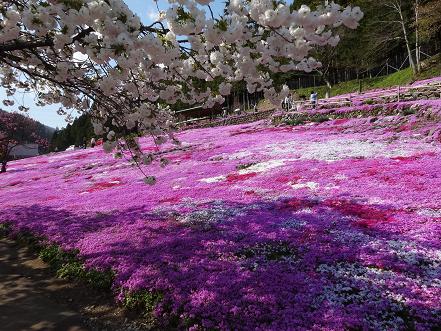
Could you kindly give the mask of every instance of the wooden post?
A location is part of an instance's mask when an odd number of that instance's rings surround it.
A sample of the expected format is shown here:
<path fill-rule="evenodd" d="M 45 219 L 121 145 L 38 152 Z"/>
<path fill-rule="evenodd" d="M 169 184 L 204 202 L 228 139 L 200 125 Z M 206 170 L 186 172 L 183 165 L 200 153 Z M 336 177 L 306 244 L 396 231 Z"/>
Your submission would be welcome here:
<path fill-rule="evenodd" d="M 398 87 L 398 102 L 400 102 L 400 84 Z"/>

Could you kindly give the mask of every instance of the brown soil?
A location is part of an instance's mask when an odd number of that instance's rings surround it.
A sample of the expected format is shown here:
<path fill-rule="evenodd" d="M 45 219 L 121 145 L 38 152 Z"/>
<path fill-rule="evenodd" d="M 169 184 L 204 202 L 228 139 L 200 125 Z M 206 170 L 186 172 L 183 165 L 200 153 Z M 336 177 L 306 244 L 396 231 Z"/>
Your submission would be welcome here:
<path fill-rule="evenodd" d="M 49 266 L 42 261 L 27 248 L 19 245 L 14 240 L 0 237 L 0 330 L 10 331 L 43 330 L 78 331 L 105 330 L 140 330 L 145 329 L 140 321 L 129 321 L 126 317 L 124 311 L 115 304 L 111 293 L 104 293 L 92 290 L 84 285 L 55 277 Z"/>

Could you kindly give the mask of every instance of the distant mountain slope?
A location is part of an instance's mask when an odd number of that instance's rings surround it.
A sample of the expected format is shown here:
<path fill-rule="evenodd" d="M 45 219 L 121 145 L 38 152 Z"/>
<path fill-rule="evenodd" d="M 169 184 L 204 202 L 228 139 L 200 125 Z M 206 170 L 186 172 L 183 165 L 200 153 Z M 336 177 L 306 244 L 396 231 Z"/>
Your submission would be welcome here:
<path fill-rule="evenodd" d="M 45 138 L 49 141 L 51 141 L 53 135 L 56 130 L 53 128 L 43 124 L 35 120 L 32 120 L 37 123 L 38 132 L 41 136 Z M 26 113 L 21 113 L 23 117 L 28 117 Z M 6 112 L 5 110 L 1 109 L 0 108 L 0 112 Z"/>

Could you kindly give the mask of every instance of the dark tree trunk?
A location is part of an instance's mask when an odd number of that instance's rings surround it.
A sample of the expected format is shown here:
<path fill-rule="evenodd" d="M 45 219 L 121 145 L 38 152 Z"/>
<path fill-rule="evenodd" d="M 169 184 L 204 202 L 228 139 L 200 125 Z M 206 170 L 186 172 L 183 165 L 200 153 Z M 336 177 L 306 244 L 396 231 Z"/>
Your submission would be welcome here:
<path fill-rule="evenodd" d="M 7 163 L 6 162 L 2 162 L 1 164 L 1 168 L 0 173 L 2 173 L 6 172 L 6 165 Z"/>

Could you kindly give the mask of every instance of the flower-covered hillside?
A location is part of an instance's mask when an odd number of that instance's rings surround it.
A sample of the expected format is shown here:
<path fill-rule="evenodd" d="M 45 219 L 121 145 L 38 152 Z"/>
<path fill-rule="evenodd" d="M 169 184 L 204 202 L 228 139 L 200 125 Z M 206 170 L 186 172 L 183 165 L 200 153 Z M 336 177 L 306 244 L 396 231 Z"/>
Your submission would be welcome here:
<path fill-rule="evenodd" d="M 263 123 L 187 131 L 180 134 L 182 149 L 168 153 L 170 164 L 164 168 L 155 165 L 150 168 L 159 178 L 155 186 L 144 185 L 139 172 L 123 161 L 114 159 L 97 148 L 34 158 L 11 163 L 9 171 L 0 177 L 0 222 L 9 222 L 17 229 L 26 229 L 43 236 L 67 249 L 77 249 L 88 266 L 103 269 L 111 268 L 115 273 L 114 287 L 120 299 L 127 291 L 147 290 L 163 297 L 154 311 L 164 328 L 179 319 L 179 326 L 197 328 L 286 330 L 291 329 L 339 330 L 344 329 L 433 330 L 441 325 L 441 147 L 438 142 L 421 140 L 421 127 L 403 126 L 402 120 L 392 116 L 373 120 L 369 118 L 347 119 L 294 127 L 268 127 Z M 152 144 L 145 140 L 144 149 L 153 150 Z"/>

